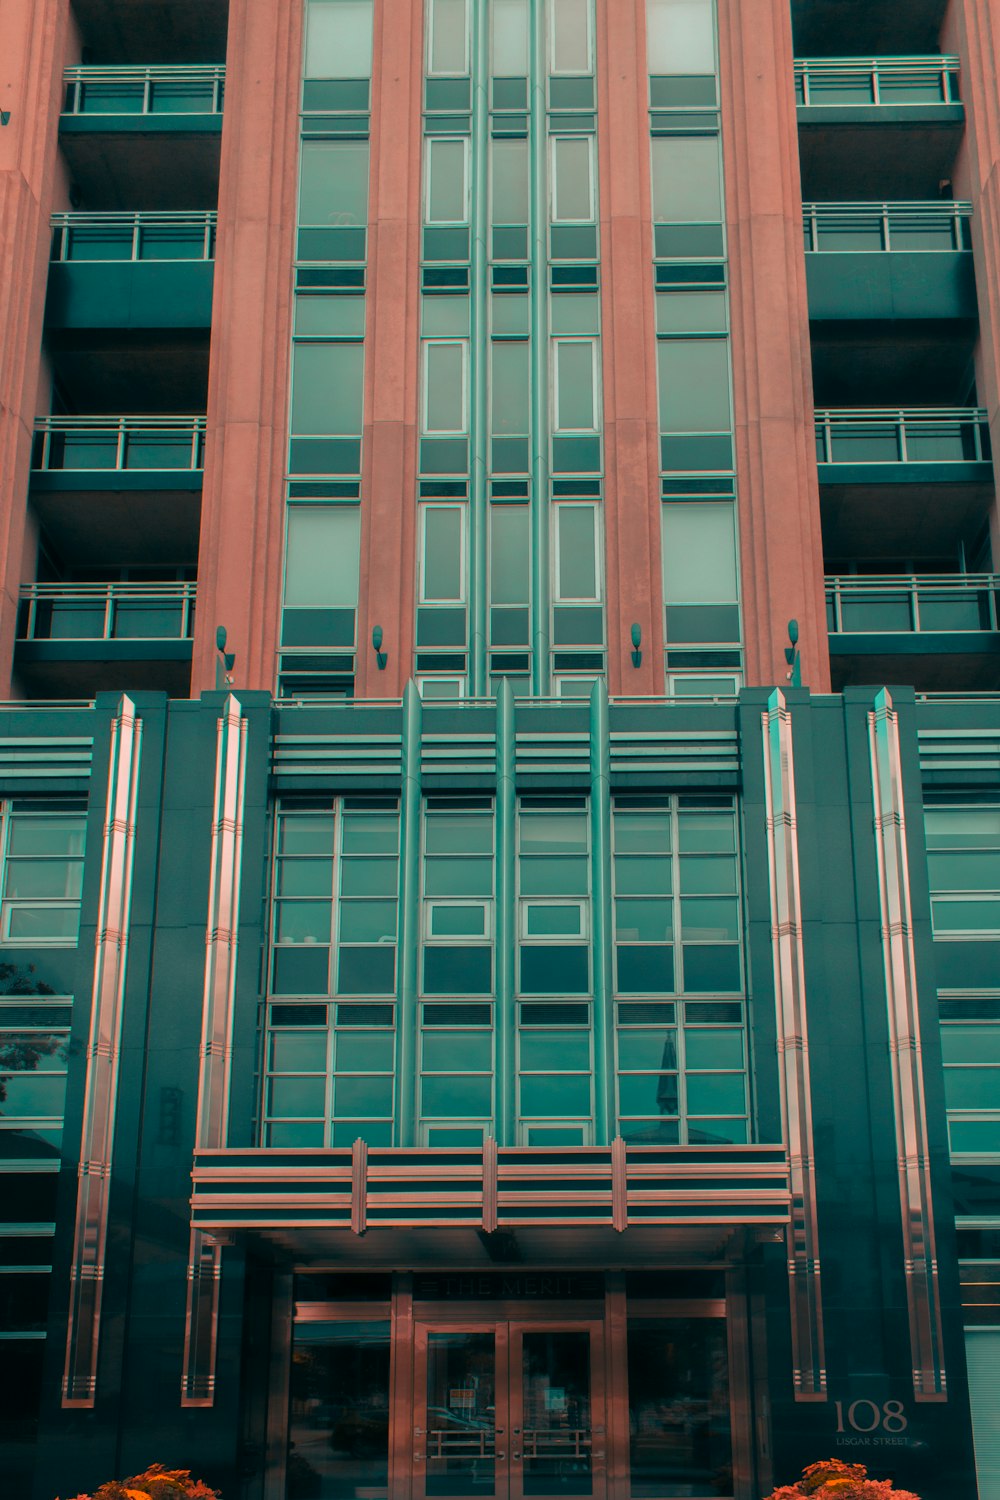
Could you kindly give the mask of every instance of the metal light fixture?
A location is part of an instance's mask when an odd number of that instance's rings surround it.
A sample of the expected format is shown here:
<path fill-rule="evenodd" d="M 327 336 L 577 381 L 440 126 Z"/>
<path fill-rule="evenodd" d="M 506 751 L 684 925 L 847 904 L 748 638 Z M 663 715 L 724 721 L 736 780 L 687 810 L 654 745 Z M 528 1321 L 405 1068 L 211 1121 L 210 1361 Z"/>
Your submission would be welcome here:
<path fill-rule="evenodd" d="M 799 628 L 797 620 L 793 619 L 788 621 L 788 636 L 790 644 L 785 650 L 785 657 L 790 669 L 786 674 L 786 679 L 791 687 L 797 688 L 802 686 L 801 675 L 801 660 L 797 645 L 799 638 Z"/>
<path fill-rule="evenodd" d="M 385 669 L 387 662 L 387 652 L 382 651 L 383 635 L 383 628 L 379 625 L 375 625 L 372 631 L 372 645 L 376 655 L 377 666 L 380 671 Z"/>
<path fill-rule="evenodd" d="M 0 126 L 6 127 L 10 123 L 11 114 L 11 110 L 0 110 Z"/>
<path fill-rule="evenodd" d="M 631 658 L 634 668 L 640 668 L 642 661 L 642 653 L 641 648 L 642 636 L 641 625 L 638 623 L 633 623 L 631 627 L 631 641 L 633 649 L 631 653 Z"/>
<path fill-rule="evenodd" d="M 216 668 L 216 689 L 221 691 L 226 687 L 232 685 L 232 678 L 231 674 L 235 664 L 235 653 L 227 653 L 225 649 L 227 642 L 227 631 L 225 626 L 218 626 L 216 634 L 217 661 Z"/>

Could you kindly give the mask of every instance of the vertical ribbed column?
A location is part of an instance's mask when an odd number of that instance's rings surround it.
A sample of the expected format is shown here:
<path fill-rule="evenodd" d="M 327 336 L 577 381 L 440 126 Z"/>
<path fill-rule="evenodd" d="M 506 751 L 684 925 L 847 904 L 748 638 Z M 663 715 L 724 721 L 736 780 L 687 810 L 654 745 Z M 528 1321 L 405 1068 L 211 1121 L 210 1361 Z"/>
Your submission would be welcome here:
<path fill-rule="evenodd" d="M 602 274 L 602 344 L 605 451 L 605 527 L 609 688 L 612 694 L 650 694 L 664 691 L 662 574 L 660 564 L 659 451 L 647 72 L 645 38 L 645 0 L 597 0 L 598 139 Z M 630 627 L 634 622 L 642 628 L 642 664 L 637 670 L 631 663 Z"/>
<path fill-rule="evenodd" d="M 914 1391 L 916 1401 L 947 1400 L 940 1290 L 938 1280 L 920 1029 L 898 718 L 887 688 L 876 694 L 874 709 L 868 716 L 871 754 L 874 818 L 893 1091 L 893 1103 Z"/>
<path fill-rule="evenodd" d="M 0 10 L 0 109 L 10 112 L 9 124 L 0 127 L 0 444 L 0 695 L 8 698 L 23 553 L 33 425 L 38 394 L 50 237 L 50 216 L 55 205 L 60 172 L 57 142 L 58 119 L 63 94 L 62 73 L 74 40 L 69 0 L 5 0 Z"/>
<path fill-rule="evenodd" d="M 289 379 L 303 5 L 296 0 L 276 6 L 256 0 L 231 0 L 220 182 L 206 445 L 199 561 L 199 591 L 191 692 L 215 687 L 217 625 L 225 625 L 239 681 L 254 689 L 273 689 L 281 589 Z"/>
<path fill-rule="evenodd" d="M 781 690 L 774 690 L 762 719 L 778 1053 L 783 1131 L 789 1162 L 792 1203 L 787 1245 L 795 1400 L 824 1402 L 827 1397 L 819 1248 L 816 1174 L 813 1135 L 798 846 L 792 722 Z"/>
<path fill-rule="evenodd" d="M 490 133 L 489 106 L 489 17 L 486 5 L 471 5 L 472 81 L 471 267 L 470 322 L 470 484 L 469 519 L 469 696 L 488 697 L 487 649 L 488 639 L 488 476 L 489 467 L 488 370 L 490 347 L 490 312 L 488 274 L 489 197 L 488 152 Z"/>
<path fill-rule="evenodd" d="M 613 1087 L 614 1005 L 612 975 L 610 730 L 610 719 L 607 684 L 599 677 L 590 692 L 590 804 L 592 888 L 593 1017 L 594 1059 L 595 1144 L 608 1144 L 614 1114 Z"/>
<path fill-rule="evenodd" d="M 406 684 L 403 696 L 400 868 L 400 900 L 397 999 L 397 1024 L 398 1050 L 396 1076 L 397 1143 L 405 1146 L 414 1144 L 417 1100 L 418 1001 L 418 965 L 420 941 L 421 821 L 422 783 L 421 749 L 422 731 L 422 702 L 413 680 Z"/>
<path fill-rule="evenodd" d="M 415 575 L 421 161 L 422 135 L 421 94 L 424 56 L 422 0 L 388 0 L 376 5 L 372 89 L 368 275 L 360 584 L 356 689 L 358 696 L 399 697 L 413 670 Z M 370 629 L 381 623 L 388 654 L 387 670 L 378 672 L 370 645 Z"/>
<path fill-rule="evenodd" d="M 240 702 L 230 694 L 218 723 L 214 809 L 212 835 L 195 1150 L 219 1149 L 226 1145 L 230 1083 L 245 800 L 247 720 L 242 717 Z M 213 1404 L 221 1274 L 221 1245 L 194 1229 L 190 1238 L 182 1395 L 182 1406 L 209 1406 Z"/>
<path fill-rule="evenodd" d="M 143 726 L 129 697 L 123 696 L 112 725 L 102 854 L 94 968 L 81 1141 L 78 1162 L 78 1187 L 62 1402 L 64 1407 L 91 1408 L 95 1405 L 103 1284 L 106 1252 L 132 894 L 135 829 Z"/>
<path fill-rule="evenodd" d="M 535 0 L 530 6 L 529 151 L 530 155 L 531 353 L 531 419 L 532 441 L 531 528 L 531 580 L 532 694 L 545 696 L 551 685 L 550 624 L 549 528 L 550 524 L 549 403 L 548 231 L 549 213 L 547 107 L 547 53 L 545 4 Z"/>
<path fill-rule="evenodd" d="M 813 419 L 813 398 L 789 0 L 727 0 L 719 6 L 720 73 L 731 295 L 732 345 L 742 584 L 748 682 L 766 685 L 784 681 L 788 619 L 799 620 L 804 680 L 817 691 L 830 690 L 823 574 L 823 557 Z"/>
<path fill-rule="evenodd" d="M 980 404 L 988 409 L 995 471 L 1000 484 L 1000 94 L 997 89 L 997 70 L 1000 63 L 1000 0 L 953 0 L 942 40 L 942 50 L 957 52 L 961 60 L 961 92 L 966 108 L 967 125 L 956 174 L 957 193 L 972 200 L 974 211 L 972 231 L 980 320 L 980 336 L 977 354 L 977 374 Z M 994 501 L 992 520 L 994 567 L 1000 557 L 1000 517 Z"/>
<path fill-rule="evenodd" d="M 515 1038 L 516 1016 L 515 993 L 515 958 L 518 938 L 516 912 L 517 809 L 516 802 L 516 733 L 515 700 L 509 679 L 502 677 L 497 695 L 496 765 L 497 769 L 496 816 L 496 893 L 495 912 L 496 1015 L 495 1020 L 496 1071 L 495 1134 L 501 1145 L 515 1145 Z"/>

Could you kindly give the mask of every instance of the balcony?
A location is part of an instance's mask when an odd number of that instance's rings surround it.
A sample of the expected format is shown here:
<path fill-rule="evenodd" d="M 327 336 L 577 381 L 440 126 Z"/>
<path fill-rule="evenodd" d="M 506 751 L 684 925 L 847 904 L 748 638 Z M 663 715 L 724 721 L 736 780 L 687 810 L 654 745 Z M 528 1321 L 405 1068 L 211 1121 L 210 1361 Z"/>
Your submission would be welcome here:
<path fill-rule="evenodd" d="M 930 52 L 937 47 L 946 9 L 946 0 L 909 0 L 902 5 L 896 0 L 791 0 L 795 45 L 798 52 L 812 56 L 835 55 L 847 43 L 861 51 L 879 54 Z"/>
<path fill-rule="evenodd" d="M 946 575 L 828 577 L 826 581 L 827 613 L 834 687 L 888 682 L 909 684 L 922 691 L 995 690 L 1000 686 L 1000 574 L 956 574 Z"/>
<path fill-rule="evenodd" d="M 971 203 L 932 200 L 928 202 L 896 202 L 804 203 L 803 210 L 810 316 L 814 320 L 975 320 L 978 311 L 971 251 Z"/>
<path fill-rule="evenodd" d="M 979 408 L 873 408 L 818 409 L 815 415 L 824 544 L 827 557 L 953 557 L 962 542 L 971 549 L 989 514 L 994 487 L 987 413 Z"/>
<path fill-rule="evenodd" d="M 949 178 L 964 123 L 964 109 L 958 93 L 959 60 L 952 56 L 812 58 L 795 61 L 803 194 L 808 199 L 929 199 L 936 196 L 941 180 Z"/>
<path fill-rule="evenodd" d="M 30 697 L 93 696 L 97 691 L 125 688 L 156 688 L 180 697 L 189 690 L 196 583 L 39 583 L 21 586 L 14 670 Z"/>
<path fill-rule="evenodd" d="M 166 210 L 213 206 L 217 199 L 225 70 L 224 66 L 82 67 L 65 70 L 65 107 L 60 119 L 60 143 L 81 197 L 91 209 L 120 210 L 130 208 Z"/>
<path fill-rule="evenodd" d="M 52 217 L 53 241 L 46 313 L 47 329 L 209 329 L 211 318 L 215 239 L 217 215 L 213 211 L 164 213 L 60 213 Z"/>
<path fill-rule="evenodd" d="M 108 62 L 143 62 L 152 57 L 173 64 L 199 63 L 224 57 L 227 43 L 228 0 L 143 0 L 137 5 L 134 0 L 73 0 L 73 9 L 84 42 L 93 56 Z"/>
<path fill-rule="evenodd" d="M 36 423 L 31 480 L 31 507 L 53 552 L 81 566 L 116 563 L 157 564 L 168 558 L 181 564 L 197 558 L 205 426 L 204 417 L 75 417 L 47 416 Z"/>

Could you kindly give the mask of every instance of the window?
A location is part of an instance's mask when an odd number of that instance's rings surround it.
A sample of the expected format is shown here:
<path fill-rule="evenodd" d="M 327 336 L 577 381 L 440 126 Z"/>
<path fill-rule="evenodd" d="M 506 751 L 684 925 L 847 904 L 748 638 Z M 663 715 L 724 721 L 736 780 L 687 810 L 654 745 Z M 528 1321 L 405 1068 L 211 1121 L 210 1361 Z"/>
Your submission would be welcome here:
<path fill-rule="evenodd" d="M 529 430 L 530 384 L 529 344 L 525 341 L 495 341 L 491 344 L 491 428 L 494 436 L 527 434 Z M 527 468 L 526 462 L 520 467 Z"/>
<path fill-rule="evenodd" d="M 579 221 L 594 221 L 593 172 L 593 137 L 555 137 L 552 142 L 553 176 L 552 203 L 552 222 Z"/>
<path fill-rule="evenodd" d="M 468 346 L 464 341 L 444 342 L 424 341 L 424 432 L 429 433 L 465 433 L 467 426 L 467 372 Z"/>
<path fill-rule="evenodd" d="M 0 900 L 0 940 L 9 945 L 30 946 L 75 945 L 78 939 L 85 833 L 85 814 L 81 804 L 23 801 L 0 803 L 3 847 L 2 896 Z"/>
<path fill-rule="evenodd" d="M 301 146 L 299 227 L 338 227 L 366 225 L 368 216 L 369 148 L 366 141 L 346 141 L 306 140 Z"/>
<path fill-rule="evenodd" d="M 667 640 L 671 647 L 719 643 L 739 643 L 741 637 L 734 510 L 731 504 L 673 502 L 662 506 L 663 538 L 662 557 Z"/>
<path fill-rule="evenodd" d="M 555 428 L 559 431 L 595 431 L 597 427 L 597 346 L 595 340 L 554 340 Z"/>
<path fill-rule="evenodd" d="M 556 598 L 560 601 L 597 601 L 602 595 L 602 570 L 599 564 L 599 524 L 597 506 L 561 503 L 554 508 L 556 539 Z"/>
<path fill-rule="evenodd" d="M 1000 805 L 986 801 L 974 804 L 929 806 L 925 810 L 925 821 L 933 930 L 935 939 L 979 935 L 1000 937 Z"/>
<path fill-rule="evenodd" d="M 306 27 L 305 78 L 310 79 L 328 79 L 369 78 L 371 74 L 373 13 L 373 0 L 308 0 Z"/>
<path fill-rule="evenodd" d="M 426 141 L 426 221 L 431 224 L 440 223 L 465 223 L 468 219 L 468 143 L 466 139 L 432 138 Z"/>
<path fill-rule="evenodd" d="M 69 997 L 40 996 L 0 999 L 0 1154 L 6 1159 L 21 1157 L 57 1159 L 62 1135 L 72 1002 Z"/>
<path fill-rule="evenodd" d="M 954 997 L 942 994 L 940 998 L 942 1055 L 951 1152 L 955 1154 L 995 1156 L 1000 1153 L 1000 995 L 994 994 Z"/>
<path fill-rule="evenodd" d="M 707 75 L 715 72 L 715 50 L 713 0 L 647 0 L 647 64 L 650 75 Z"/>
<path fill-rule="evenodd" d="M 359 342 L 297 342 L 293 349 L 291 418 L 291 435 L 358 436 L 362 430 L 364 371 L 364 345 Z"/>
<path fill-rule="evenodd" d="M 292 505 L 288 507 L 285 573 L 285 604 L 287 608 L 357 607 L 358 595 L 361 516 L 357 506 Z"/>
<path fill-rule="evenodd" d="M 519 815 L 519 988 L 521 994 L 563 997 L 590 993 L 589 937 L 589 829 L 586 804 L 583 799 L 559 801 L 521 797 Z"/>
<path fill-rule="evenodd" d="M 467 0 L 430 0 L 428 27 L 428 74 L 467 74 L 469 70 L 469 48 Z"/>
<path fill-rule="evenodd" d="M 492 223 L 503 225 L 523 225 L 529 222 L 529 163 L 527 141 L 518 139 L 493 139 L 490 144 L 492 168 Z"/>
<path fill-rule="evenodd" d="M 423 505 L 421 509 L 422 530 L 420 556 L 420 602 L 445 604 L 465 601 L 465 547 L 464 543 L 465 509 L 458 505 Z"/>
<path fill-rule="evenodd" d="M 662 223 L 721 222 L 723 215 L 721 161 L 718 137 L 714 136 L 672 136 L 654 137 L 651 143 L 653 216 L 655 221 Z"/>
<path fill-rule="evenodd" d="M 492 55 L 491 68 L 493 76 L 504 76 L 522 77 L 528 74 L 528 43 L 529 9 L 528 0 L 492 0 Z"/>
<path fill-rule="evenodd" d="M 590 0 L 550 0 L 551 42 L 551 72 L 556 73 L 588 73 L 593 72 Z"/>
<path fill-rule="evenodd" d="M 721 339 L 670 339 L 657 342 L 661 432 L 721 432 L 730 430 L 731 421 L 728 341 Z"/>

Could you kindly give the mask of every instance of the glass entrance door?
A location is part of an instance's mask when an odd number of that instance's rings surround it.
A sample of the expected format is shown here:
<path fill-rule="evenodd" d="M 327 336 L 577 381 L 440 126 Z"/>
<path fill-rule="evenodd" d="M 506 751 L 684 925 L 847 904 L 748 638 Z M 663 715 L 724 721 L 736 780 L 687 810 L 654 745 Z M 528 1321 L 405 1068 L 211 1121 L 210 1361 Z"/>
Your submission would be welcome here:
<path fill-rule="evenodd" d="M 415 1500 L 447 1497 L 451 1500 L 549 1500 L 572 1496 L 606 1500 L 602 1326 L 598 1323 L 492 1321 L 472 1324 L 417 1324 L 415 1337 L 413 1461 Z"/>

